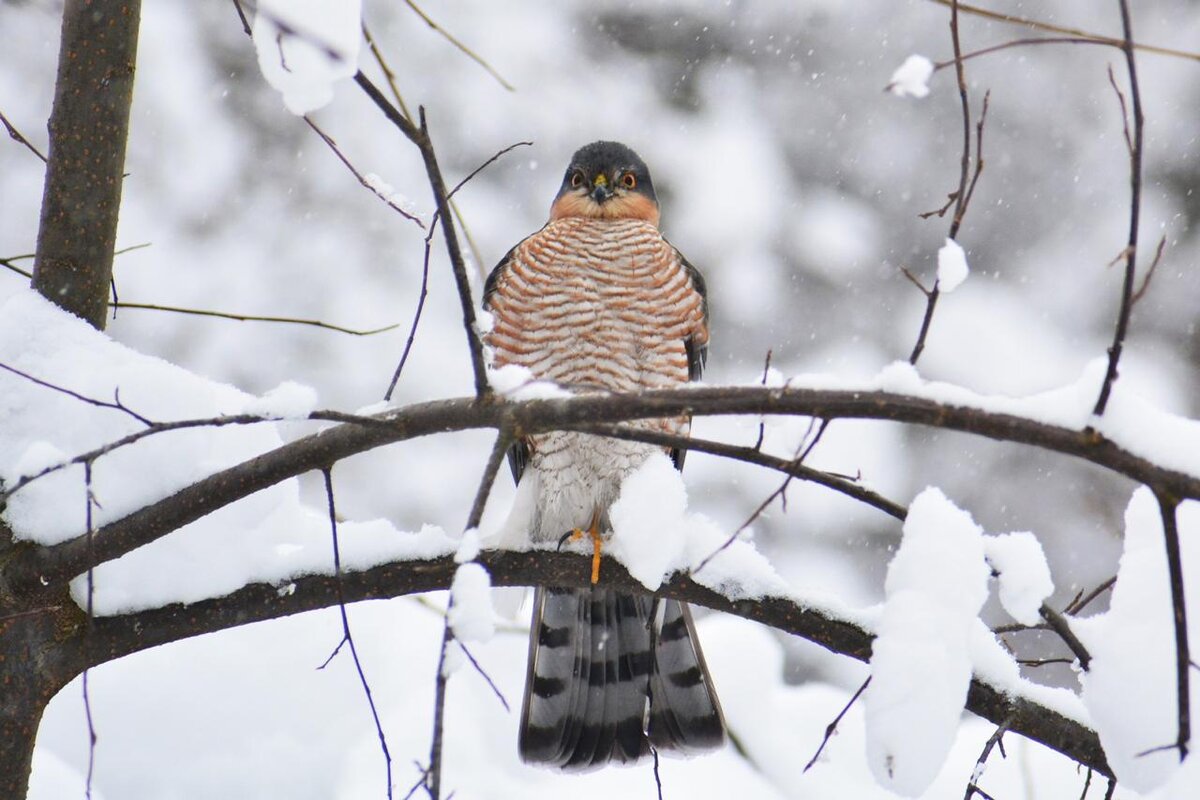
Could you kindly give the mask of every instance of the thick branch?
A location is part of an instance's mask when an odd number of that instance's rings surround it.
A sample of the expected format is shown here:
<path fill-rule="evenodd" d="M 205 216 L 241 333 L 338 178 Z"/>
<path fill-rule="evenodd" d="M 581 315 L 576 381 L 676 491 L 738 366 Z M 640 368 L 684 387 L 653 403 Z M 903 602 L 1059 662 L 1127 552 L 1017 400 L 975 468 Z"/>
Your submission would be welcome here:
<path fill-rule="evenodd" d="M 113 3 L 102 0 L 66 0 L 55 98 L 49 125 L 49 156 L 32 284 L 45 297 L 99 329 L 104 328 L 121 194 L 140 16 L 140 0 Z"/>
<path fill-rule="evenodd" d="M 338 604 L 339 581 L 331 575 L 297 578 L 285 593 L 268 584 L 253 584 L 222 598 L 95 620 L 93 652 L 97 664 L 170 641 Z M 749 619 L 813 641 L 832 651 L 866 661 L 870 656 L 872 633 L 856 624 L 838 619 L 784 597 L 768 597 L 755 600 L 732 600 L 683 576 L 677 576 L 657 593 Z M 1003 691 L 977 679 L 972 681 L 966 708 L 998 724 L 1010 719 L 1012 730 L 1044 744 L 1106 775 L 1111 774 L 1096 734 L 1084 726 L 1031 701 L 1006 695 Z M 394 563 L 359 572 L 342 572 L 340 589 L 348 603 L 448 588 L 457 565 L 450 556 L 432 560 Z M 477 559 L 490 571 L 494 586 L 554 585 L 588 587 L 590 580 L 591 556 L 570 553 L 486 551 Z M 601 583 L 615 588 L 646 592 L 619 563 L 609 560 L 605 565 Z"/>
<path fill-rule="evenodd" d="M 997 440 L 1015 442 L 1082 458 L 1182 499 L 1200 499 L 1200 478 L 1166 468 L 1123 448 L 1094 431 L 1073 430 L 1012 415 L 942 404 L 933 400 L 885 392 L 749 387 L 704 387 L 692 389 L 661 390 L 635 394 L 508 402 L 496 397 L 435 401 L 386 412 L 373 418 L 354 418 L 329 412 L 314 414 L 312 419 L 354 421 L 296 441 L 205 478 L 98 530 L 94 544 L 95 564 L 117 558 L 215 510 L 286 479 L 382 445 L 440 432 L 507 426 L 521 435 L 557 429 L 591 430 L 612 422 L 655 417 L 722 415 L 803 415 L 825 419 L 848 418 L 891 420 L 966 432 Z M 43 585 L 60 583 L 84 572 L 91 562 L 83 536 L 54 546 L 31 547 L 8 562 L 3 571 L 14 587 L 30 594 L 39 594 Z"/>

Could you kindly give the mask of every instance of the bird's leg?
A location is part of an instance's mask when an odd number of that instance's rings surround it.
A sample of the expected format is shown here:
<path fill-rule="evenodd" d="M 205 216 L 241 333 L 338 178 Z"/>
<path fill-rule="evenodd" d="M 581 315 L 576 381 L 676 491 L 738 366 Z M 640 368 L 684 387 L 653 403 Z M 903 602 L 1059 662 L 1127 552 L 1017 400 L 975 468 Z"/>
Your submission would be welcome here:
<path fill-rule="evenodd" d="M 593 545 L 593 557 L 591 577 L 591 583 L 596 584 L 599 580 L 602 541 L 602 537 L 599 527 L 601 515 L 599 509 L 595 509 L 588 530 L 574 529 L 563 536 L 559 541 L 559 549 L 566 540 L 576 541 L 586 535 L 591 538 Z"/>

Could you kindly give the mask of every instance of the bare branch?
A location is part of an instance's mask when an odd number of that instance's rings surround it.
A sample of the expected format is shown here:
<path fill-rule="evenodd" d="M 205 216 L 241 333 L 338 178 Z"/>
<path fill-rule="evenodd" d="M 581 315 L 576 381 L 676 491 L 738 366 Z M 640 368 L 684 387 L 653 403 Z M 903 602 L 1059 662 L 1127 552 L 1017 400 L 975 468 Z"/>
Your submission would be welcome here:
<path fill-rule="evenodd" d="M 370 191 L 378 198 L 403 217 L 414 223 L 424 231 L 425 224 L 415 215 L 406 210 L 385 194 L 363 175 L 340 149 L 335 140 L 323 131 L 309 116 L 305 115 L 303 119 L 308 125 L 325 143 L 329 148 L 354 176 L 362 186 Z"/>
<path fill-rule="evenodd" d="M 1131 302 L 1134 306 L 1142 299 L 1149 287 L 1153 277 L 1162 257 L 1166 241 L 1166 235 L 1164 234 L 1157 245 L 1154 257 L 1149 267 L 1144 274 L 1141 285 L 1135 292 L 1132 298 Z"/>
<path fill-rule="evenodd" d="M 430 18 L 426 13 L 411 0 L 405 0 L 407 5 L 432 29 L 441 35 L 454 46 L 482 67 L 500 84 L 509 91 L 515 91 L 515 87 L 507 81 L 487 62 Z"/>
<path fill-rule="evenodd" d="M 1059 33 L 1104 43 L 1110 43 L 1117 46 L 1123 46 L 1122 40 L 1089 32 L 1079 29 L 1003 13 L 963 3 L 958 3 L 959 10 L 963 13 L 1052 33 Z M 1200 61 L 1200 53 L 1191 52 L 1150 45 L 1134 43 L 1134 48 L 1145 52 Z M 953 0 L 931 0 L 943 6 L 950 6 Z"/>
<path fill-rule="evenodd" d="M 811 758 L 804 767 L 803 772 L 808 772 L 815 764 L 836 730 L 841 720 L 868 687 L 872 678 L 868 677 L 853 694 L 842 709 L 826 727 L 821 743 Z"/>
<path fill-rule="evenodd" d="M 1000 723 L 986 743 L 977 761 L 964 795 L 964 800 L 969 800 L 974 794 L 986 798 L 991 797 L 978 787 L 978 781 L 982 777 L 988 759 L 993 749 L 999 745 L 1002 756 L 1005 755 L 1002 740 L 1004 735 L 1009 729 L 1010 721 L 1006 719 Z"/>
<path fill-rule="evenodd" d="M 1 111 L 0 114 L 0 124 L 3 124 L 9 135 L 13 140 L 23 145 L 43 162 L 47 162 L 46 156 L 42 153 L 19 132 L 5 116 Z"/>
<path fill-rule="evenodd" d="M 118 389 L 114 391 L 114 401 L 105 401 L 83 395 L 74 391 L 41 379 L 6 364 L 0 362 L 0 368 L 35 384 L 74 398 L 93 406 L 121 411 L 146 426 L 154 426 L 153 422 L 129 408 L 120 402 Z"/>
<path fill-rule="evenodd" d="M 1177 511 L 1179 500 L 1164 492 L 1156 490 L 1155 494 L 1159 504 L 1162 518 L 1172 602 L 1176 652 L 1176 666 L 1178 721 L 1178 735 L 1173 747 L 1178 749 L 1181 762 L 1188 756 L 1191 732 L 1190 707 L 1190 655 L 1187 624 L 1186 596 L 1184 588 L 1182 559 L 1177 521 Z"/>
<path fill-rule="evenodd" d="M 1133 138 L 1130 150 L 1130 219 L 1125 270 L 1119 310 L 1114 332 L 1113 342 L 1108 351 L 1108 364 L 1102 387 L 1093 412 L 1095 416 L 1103 416 L 1114 383 L 1118 374 L 1118 366 L 1127 333 L 1132 310 L 1138 241 L 1142 179 L 1142 166 L 1144 117 L 1136 67 L 1131 19 L 1127 0 L 1119 0 L 1124 37 L 1123 46 L 1127 68 L 1133 112 Z"/>
<path fill-rule="evenodd" d="M 1091 656 L 1087 649 L 1073 632 L 1065 618 L 1047 605 L 1043 603 L 1038 612 L 1053 631 L 1054 630 L 1073 652 L 1080 664 L 1081 670 L 1088 671 L 1090 667 Z"/>
<path fill-rule="evenodd" d="M 393 797 L 392 760 L 380 718 L 357 650 L 348 619 L 344 590 L 342 586 L 342 573 L 337 518 L 332 480 L 332 467 L 326 467 L 322 471 L 327 502 L 333 552 L 334 572 L 339 612 L 342 625 L 343 637 L 333 655 L 337 654 L 343 644 L 348 645 L 357 674 L 371 713 L 385 763 L 387 795 L 389 800 Z M 322 668 L 333 658 L 332 654 Z"/>
<path fill-rule="evenodd" d="M 252 321 L 310 326 L 355 336 L 370 336 L 393 330 L 399 327 L 398 323 L 378 328 L 363 330 L 352 329 L 317 320 L 269 315 L 253 315 L 202 309 L 197 309 L 156 304 L 133 303 L 121 301 L 110 304 L 115 309 L 133 309 L 161 311 L 189 315 L 203 316 L 240 321 Z"/>

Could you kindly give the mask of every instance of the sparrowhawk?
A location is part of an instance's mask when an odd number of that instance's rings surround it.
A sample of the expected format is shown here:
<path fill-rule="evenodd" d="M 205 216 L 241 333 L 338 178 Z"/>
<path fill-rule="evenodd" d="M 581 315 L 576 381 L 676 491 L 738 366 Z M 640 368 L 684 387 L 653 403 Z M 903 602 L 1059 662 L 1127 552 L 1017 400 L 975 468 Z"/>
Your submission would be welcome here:
<path fill-rule="evenodd" d="M 485 283 L 484 306 L 494 317 L 485 339 L 496 366 L 515 364 L 529 369 L 533 376 L 579 392 L 628 392 L 677 386 L 699 378 L 705 363 L 709 335 L 706 291 L 702 275 L 660 234 L 658 200 L 645 162 L 630 148 L 614 142 L 594 142 L 574 153 L 544 227 L 509 250 Z M 519 749 L 524 761 L 584 770 L 611 762 L 632 762 L 656 748 L 698 752 L 724 743 L 724 720 L 698 643 L 687 604 L 593 586 L 589 589 L 539 587 L 535 593 L 527 678 L 520 724 Z M 535 542 L 554 542 L 569 532 L 589 531 L 595 542 L 597 575 L 600 536 L 610 529 L 608 510 L 618 495 L 622 480 L 662 447 L 574 432 L 553 432 L 524 437 L 508 455 L 515 479 L 537 497 L 529 537 Z M 690 418 L 640 420 L 635 426 L 686 435 Z M 677 467 L 682 467 L 684 450 L 669 452 Z"/>

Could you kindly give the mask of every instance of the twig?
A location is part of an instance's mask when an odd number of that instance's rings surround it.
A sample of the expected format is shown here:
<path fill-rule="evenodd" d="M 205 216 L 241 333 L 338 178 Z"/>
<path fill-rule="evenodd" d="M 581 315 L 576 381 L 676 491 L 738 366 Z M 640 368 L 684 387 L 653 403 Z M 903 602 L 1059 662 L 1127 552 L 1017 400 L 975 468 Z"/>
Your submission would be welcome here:
<path fill-rule="evenodd" d="M 1088 792 L 1093 775 L 1093 770 L 1089 767 L 1086 772 L 1085 782 L 1080 796 L 1080 800 L 1086 800 L 1086 796 Z"/>
<path fill-rule="evenodd" d="M 695 568 L 689 572 L 693 575 L 701 571 L 718 555 L 730 547 L 765 511 L 776 498 L 782 497 L 786 511 L 786 491 L 794 477 L 790 470 L 781 485 L 768 496 L 734 532 L 720 546 L 703 558 Z M 819 441 L 831 420 L 823 419 L 817 432 L 806 448 L 807 433 L 798 446 L 796 455 L 792 462 L 795 466 L 800 466 Z M 810 429 L 814 420 L 810 419 Z"/>
<path fill-rule="evenodd" d="M 12 263 L 13 259 L 11 258 L 0 258 L 0 264 L 11 271 L 24 277 L 32 280 L 32 272 L 24 270 Z"/>
<path fill-rule="evenodd" d="M 1099 37 L 1085 36 L 1068 36 L 1064 37 L 1039 37 L 1018 39 L 987 47 L 961 55 L 963 61 L 1015 47 L 1052 44 L 1074 44 L 1099 45 L 1122 48 L 1121 40 L 1111 40 Z M 934 73 L 955 64 L 955 60 L 951 59 L 933 64 Z M 964 8 L 960 3 L 960 10 Z"/>
<path fill-rule="evenodd" d="M 344 590 L 341 578 L 342 574 L 337 519 L 332 481 L 332 467 L 325 467 L 322 471 L 327 501 L 333 550 L 334 574 L 337 586 L 338 605 L 342 626 L 343 636 L 342 640 L 348 647 L 371 713 L 385 763 L 387 795 L 389 800 L 393 797 L 392 778 L 392 760 L 377 709 L 373 699 L 371 689 L 362 666 L 351 631 L 346 608 Z"/>
<path fill-rule="evenodd" d="M 1091 657 L 1087 649 L 1073 632 L 1065 618 L 1055 610 L 1043 603 L 1039 609 L 1039 613 L 1051 628 L 1064 642 L 1076 657 L 1082 670 L 1088 671 L 1090 667 Z"/>
<path fill-rule="evenodd" d="M 23 145 L 28 149 L 44 163 L 48 163 L 47 157 L 42 153 L 19 132 L 4 115 L 1 111 L 0 114 L 0 121 L 6 129 L 10 137 L 17 142 Z"/>
<path fill-rule="evenodd" d="M 1130 220 L 1125 270 L 1120 305 L 1112 344 L 1108 351 L 1109 358 L 1105 377 L 1093 412 L 1095 416 L 1103 416 L 1115 381 L 1132 310 L 1138 239 L 1142 177 L 1143 134 L 1144 122 L 1141 98 L 1137 75 L 1130 14 L 1127 0 L 1119 0 L 1124 37 L 1123 46 L 1127 68 L 1133 112 L 1133 139 L 1130 151 Z"/>
<path fill-rule="evenodd" d="M 430 266 L 431 248 L 430 237 L 436 229 L 439 220 L 435 217 L 430 224 L 429 233 L 424 240 L 424 253 L 422 263 L 422 280 L 417 304 L 402 354 L 384 395 L 384 401 L 390 401 L 393 393 L 411 352 L 427 298 Z"/>
<path fill-rule="evenodd" d="M 1191 733 L 1190 706 L 1189 700 L 1190 660 L 1186 606 L 1179 534 L 1176 515 L 1179 501 L 1175 498 L 1156 490 L 1155 494 L 1159 504 L 1162 519 L 1172 602 L 1176 652 L 1177 699 L 1178 713 L 1178 736 L 1174 746 L 1178 748 L 1181 762 L 1187 757 Z"/>
<path fill-rule="evenodd" d="M 950 27 L 956 75 L 962 111 L 963 139 L 958 189 L 952 195 L 955 211 L 948 235 L 949 239 L 955 239 L 967 207 L 967 192 L 971 161 L 971 116 L 968 90 L 966 85 L 958 23 L 958 0 L 952 0 L 950 6 L 951 10 Z M 915 365 L 923 352 L 940 293 L 939 281 L 935 278 L 932 288 L 926 292 L 926 305 L 917 339 L 909 358 L 909 363 Z M 978 159 L 976 173 L 982 170 L 982 159 Z"/>
<path fill-rule="evenodd" d="M 435 686 L 433 732 L 431 739 L 430 759 L 425 784 L 431 800 L 439 800 L 441 789 L 441 762 L 444 727 L 444 714 L 447 684 L 446 665 L 446 654 L 453 635 L 447 618 L 444 628 L 437 668 Z"/>
<path fill-rule="evenodd" d="M 127 309 L 152 310 L 191 315 L 212 317 L 240 321 L 252 321 L 310 326 L 355 336 L 370 336 L 393 330 L 399 327 L 399 323 L 373 329 L 359 330 L 348 328 L 317 320 L 268 315 L 251 315 L 228 312 L 153 304 L 122 302 L 110 304 L 115 309 Z"/>
<path fill-rule="evenodd" d="M 424 240 L 424 252 L 422 262 L 422 279 L 418 302 L 402 354 L 384 395 L 384 401 L 390 401 L 395 388 L 413 347 L 418 326 L 421 319 L 428 292 L 428 283 L 431 252 L 431 241 L 440 219 L 440 211 L 434 213 L 429 230 Z M 450 199 L 458 190 L 485 168 L 506 153 L 519 146 L 533 144 L 530 142 L 519 142 L 498 152 L 474 170 L 454 187 L 446 198 L 454 207 Z M 461 223 L 461 215 L 457 217 Z"/>
<path fill-rule="evenodd" d="M 457 192 L 466 184 L 481 172 L 504 155 L 521 146 L 533 146 L 533 141 L 519 141 L 502 149 L 490 157 L 457 183 L 447 194 L 447 200 L 452 199 Z"/>
<path fill-rule="evenodd" d="M 95 760 L 95 750 L 97 739 L 90 700 L 89 683 L 89 670 L 85 667 L 82 677 L 82 691 L 88 734 L 88 763 L 85 786 L 85 798 L 91 800 Z M 94 610 L 94 567 L 89 566 L 86 575 L 86 613 L 88 632 L 84 639 L 85 659 L 90 662 L 89 652 L 92 645 L 92 633 L 95 621 Z M 85 479 L 85 523 L 89 549 L 92 545 L 94 534 L 93 508 L 95 501 L 92 486 L 92 462 L 88 461 L 84 463 Z"/>
<path fill-rule="evenodd" d="M 1031 667 L 1038 667 L 1057 664 L 1071 665 L 1076 663 L 1077 659 L 1071 658 L 1056 657 L 1052 658 L 1024 659 L 1016 659 L 1016 663 L 1022 666 Z"/>
<path fill-rule="evenodd" d="M 1108 42 L 1122 47 L 1122 40 L 1091 33 L 1080 29 L 1059 25 L 1003 13 L 962 3 L 958 3 L 959 9 L 963 13 L 1043 31 L 1081 37 L 1097 41 Z M 1134 48 L 1145 52 L 1200 61 L 1200 53 L 1196 53 L 1151 45 L 1135 43 Z M 951 5 L 952 0 L 932 0 L 934 2 L 947 7 Z"/>
<path fill-rule="evenodd" d="M 435 705 L 428 774 L 428 789 L 431 800 L 439 800 L 441 787 L 442 744 L 444 732 L 444 709 L 448 678 L 445 665 L 447 649 L 455 637 L 449 621 L 449 607 L 445 620 L 435 688 Z M 484 470 L 464 530 L 477 529 L 479 525 L 492 487 L 511 440 L 506 426 L 502 426 L 498 433 Z M 460 647 L 500 699 L 506 710 L 510 709 L 506 700 L 484 670 L 460 642 Z M 451 596 L 450 605 L 454 602 Z"/>
<path fill-rule="evenodd" d="M 1134 156 L 1135 148 L 1134 143 L 1130 132 L 1129 121 L 1128 108 L 1125 96 L 1116 81 L 1114 72 L 1111 64 L 1109 64 L 1106 71 L 1110 86 L 1112 87 L 1118 100 L 1121 111 L 1121 115 L 1123 126 L 1123 136 L 1127 147 L 1127 151 L 1130 157 Z"/>
<path fill-rule="evenodd" d="M 807 772 L 814 766 L 845 715 L 868 687 L 872 678 L 869 676 L 854 693 L 842 709 L 826 727 L 824 733 L 822 741 L 813 755 L 804 767 L 803 772 Z"/>
<path fill-rule="evenodd" d="M 1099 585 L 1091 592 L 1072 602 L 1062 613 L 1074 616 L 1078 614 L 1099 596 L 1114 586 L 1118 577 L 1114 575 Z"/>
<path fill-rule="evenodd" d="M 454 46 L 482 67 L 499 83 L 509 91 L 515 91 L 515 87 L 507 81 L 487 62 L 430 18 L 426 13 L 411 0 L 405 0 L 407 5 L 432 29 L 441 35 Z"/>
<path fill-rule="evenodd" d="M 425 229 L 424 223 L 415 215 L 406 210 L 381 191 L 359 171 L 341 150 L 334 139 L 327 134 L 308 116 L 304 114 L 303 119 L 308 125 L 325 143 L 329 148 L 354 176 L 362 186 L 370 191 L 378 198 L 403 217 L 411 221 L 423 230 Z"/>
<path fill-rule="evenodd" d="M 105 401 L 86 396 L 66 388 L 38 378 L 20 370 L 0 362 L 0 368 L 23 378 L 35 384 L 69 396 L 96 407 L 105 408 L 121 411 L 146 426 L 153 426 L 155 423 L 124 405 L 119 398 L 119 388 L 114 391 L 114 402 Z"/>
<path fill-rule="evenodd" d="M 1002 740 L 1012 722 L 1011 717 L 1001 722 L 986 743 L 978 759 L 964 794 L 964 800 L 970 800 L 971 796 L 977 795 L 990 800 L 991 796 L 978 787 L 978 783 L 984 772 L 988 758 L 995 747 L 999 746 L 1002 756 L 1005 756 Z"/>
<path fill-rule="evenodd" d="M 455 279 L 463 317 L 463 326 L 467 337 L 473 370 L 476 396 L 483 397 L 490 392 L 484 362 L 482 344 L 477 333 L 476 319 L 467 272 L 451 215 L 445 184 L 428 130 L 423 107 L 419 109 L 419 127 L 415 126 L 395 108 L 360 70 L 355 76 L 355 81 L 391 122 L 412 142 L 420 149 L 429 181 L 437 206 L 446 247 Z"/>
<path fill-rule="evenodd" d="M 464 654 L 479 675 L 483 678 L 506 711 L 511 713 L 511 709 L 505 697 L 502 692 L 494 681 L 465 644 L 459 641 L 457 643 Z"/>
<path fill-rule="evenodd" d="M 1165 245 L 1166 239 L 1166 235 L 1164 234 L 1157 245 L 1154 257 L 1149 267 L 1144 274 L 1141 285 L 1135 292 L 1132 298 L 1131 302 L 1134 306 L 1140 301 L 1148 289 L 1157 268 L 1161 260 Z"/>
<path fill-rule="evenodd" d="M 656 747 L 652 744 L 649 744 L 650 750 L 653 760 L 653 774 L 656 786 L 657 796 L 658 800 L 663 800 L 663 793 L 660 772 L 659 754 Z"/>
<path fill-rule="evenodd" d="M 900 269 L 903 275 L 920 291 L 928 298 L 931 292 L 906 266 L 901 265 Z M 953 193 L 951 199 L 941 211 L 943 214 L 953 202 Z M 928 212 L 919 216 L 925 217 L 929 215 L 938 214 L 935 210 L 934 212 Z"/>
<path fill-rule="evenodd" d="M 500 467 L 511 443 L 511 436 L 507 426 L 502 426 L 499 430 L 478 486 L 476 494 L 465 526 L 465 530 L 477 529 L 481 521 L 488 497 L 493 486 Z"/>
<path fill-rule="evenodd" d="M 369 49 L 378 66 L 382 72 L 396 102 L 404 116 L 411 122 L 412 117 L 398 88 L 394 71 L 390 68 L 367 25 L 364 20 L 362 28 L 364 37 L 368 44 Z"/>
<path fill-rule="evenodd" d="M 765 387 L 767 383 L 773 351 L 768 348 L 764 363 L 762 378 L 760 384 Z M 761 419 L 759 423 L 756 442 L 753 448 L 756 451 L 760 451 L 764 440 L 765 432 L 765 419 Z"/>
<path fill-rule="evenodd" d="M 1117 782 L 1115 778 L 1111 776 L 1107 776 L 1108 784 L 1104 799 L 1105 800 L 1112 800 L 1115 793 Z"/>

